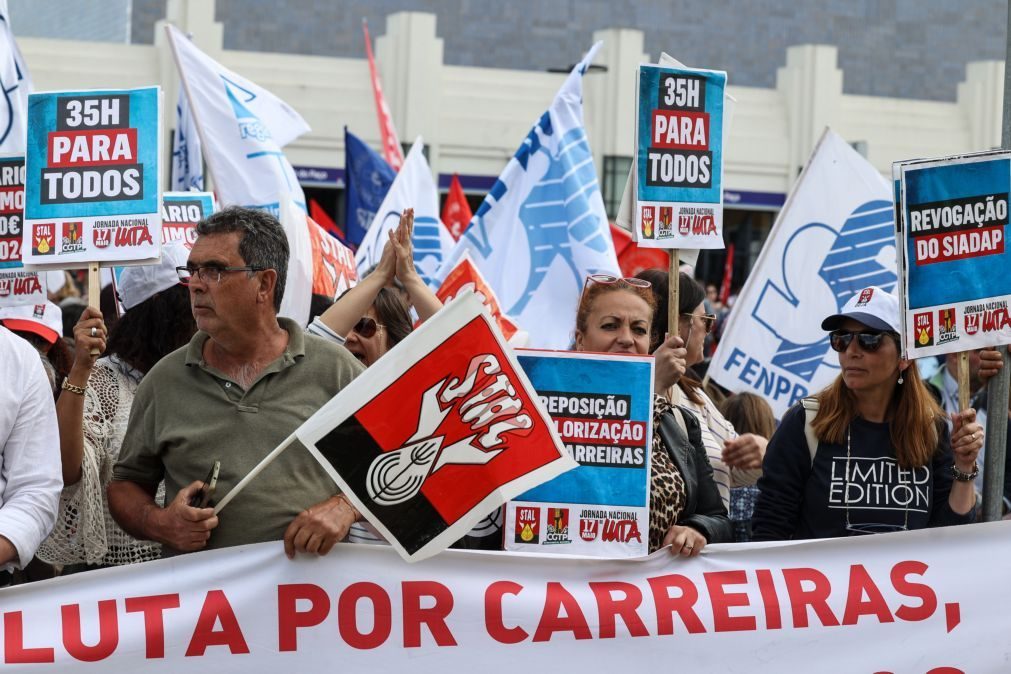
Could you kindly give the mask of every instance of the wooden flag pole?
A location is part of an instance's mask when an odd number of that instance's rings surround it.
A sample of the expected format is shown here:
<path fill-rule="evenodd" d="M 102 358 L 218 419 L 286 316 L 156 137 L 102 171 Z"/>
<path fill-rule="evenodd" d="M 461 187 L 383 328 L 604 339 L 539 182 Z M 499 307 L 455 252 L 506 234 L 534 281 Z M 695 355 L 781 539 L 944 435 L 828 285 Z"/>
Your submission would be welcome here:
<path fill-rule="evenodd" d="M 958 364 L 957 377 L 958 391 L 959 411 L 964 410 L 969 407 L 970 396 L 969 355 L 968 351 L 963 351 L 958 354 Z"/>
<path fill-rule="evenodd" d="M 671 335 L 679 334 L 679 265 L 679 249 L 671 249 L 670 254 L 668 276 L 668 334 Z"/>
<path fill-rule="evenodd" d="M 101 276 L 99 262 L 90 262 L 88 265 L 88 305 L 93 308 L 101 312 L 100 298 L 101 292 Z M 90 352 L 92 356 L 96 356 L 100 355 L 100 351 L 94 346 Z"/>

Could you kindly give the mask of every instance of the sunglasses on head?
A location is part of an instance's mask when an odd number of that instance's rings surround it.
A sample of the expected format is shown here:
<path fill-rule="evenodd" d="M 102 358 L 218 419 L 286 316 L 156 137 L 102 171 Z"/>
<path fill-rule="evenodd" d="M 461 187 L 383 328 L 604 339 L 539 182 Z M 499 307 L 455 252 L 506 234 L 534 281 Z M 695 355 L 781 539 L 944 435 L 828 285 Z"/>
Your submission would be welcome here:
<path fill-rule="evenodd" d="M 373 337 L 376 333 L 378 329 L 384 329 L 385 326 L 376 322 L 373 318 L 367 316 L 362 318 L 352 327 L 352 331 L 361 337 L 367 339 Z"/>
<path fill-rule="evenodd" d="M 591 281 L 602 284 L 613 284 L 621 282 L 625 282 L 629 285 L 640 288 L 651 288 L 651 283 L 647 280 L 635 277 L 628 277 L 624 278 L 606 274 L 595 274 L 587 276 L 587 283 Z"/>
<path fill-rule="evenodd" d="M 852 341 L 856 336 L 858 345 L 863 351 L 870 352 L 876 352 L 881 346 L 885 337 L 893 334 L 885 331 L 867 331 L 853 332 L 842 330 L 837 330 L 830 333 L 830 344 L 832 349 L 841 353 L 846 351 Z"/>

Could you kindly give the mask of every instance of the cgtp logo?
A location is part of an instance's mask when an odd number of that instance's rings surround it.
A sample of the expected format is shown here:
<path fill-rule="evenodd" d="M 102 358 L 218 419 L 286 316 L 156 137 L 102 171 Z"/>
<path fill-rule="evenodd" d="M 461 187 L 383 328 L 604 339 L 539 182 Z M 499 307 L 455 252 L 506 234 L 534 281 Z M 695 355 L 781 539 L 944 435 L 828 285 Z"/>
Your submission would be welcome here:
<path fill-rule="evenodd" d="M 473 357 L 463 378 L 446 377 L 424 392 L 416 431 L 402 448 L 381 454 L 369 466 L 366 478 L 366 492 L 379 505 L 389 506 L 405 502 L 417 495 L 428 478 L 446 465 L 485 465 L 509 447 L 502 435 L 511 432 L 522 432 L 533 427 L 532 417 L 523 408 L 523 403 L 493 354 L 483 354 Z M 472 434 L 455 440 L 437 432 L 451 413 L 455 413 Z"/>

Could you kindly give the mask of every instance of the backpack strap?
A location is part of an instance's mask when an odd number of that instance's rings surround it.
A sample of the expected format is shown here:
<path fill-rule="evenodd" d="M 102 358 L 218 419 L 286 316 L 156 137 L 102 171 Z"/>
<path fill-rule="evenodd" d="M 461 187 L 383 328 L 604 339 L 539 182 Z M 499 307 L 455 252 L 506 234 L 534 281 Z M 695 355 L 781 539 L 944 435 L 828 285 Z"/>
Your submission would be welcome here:
<path fill-rule="evenodd" d="M 805 414 L 805 423 L 804 430 L 809 450 L 812 467 L 817 452 L 818 444 L 818 440 L 813 429 L 813 422 L 820 406 L 817 398 L 811 397 L 801 399 Z"/>

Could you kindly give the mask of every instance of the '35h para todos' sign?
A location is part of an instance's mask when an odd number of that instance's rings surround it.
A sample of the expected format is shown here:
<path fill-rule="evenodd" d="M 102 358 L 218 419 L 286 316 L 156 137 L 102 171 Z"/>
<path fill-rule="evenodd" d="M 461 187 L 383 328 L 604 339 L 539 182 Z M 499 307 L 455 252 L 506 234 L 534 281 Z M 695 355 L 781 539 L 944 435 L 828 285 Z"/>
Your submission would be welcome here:
<path fill-rule="evenodd" d="M 636 174 L 635 224 L 639 246 L 663 248 L 723 248 L 722 223 L 723 125 L 726 72 L 641 65 L 638 72 L 635 170 Z"/>
<path fill-rule="evenodd" d="M 159 133 L 160 126 L 159 87 L 128 90 L 68 91 L 33 94 L 29 97 L 26 167 L 25 227 L 23 243 L 25 264 L 34 267 L 66 268 L 80 267 L 96 261 L 105 264 L 140 263 L 158 258 L 161 239 Z"/>

